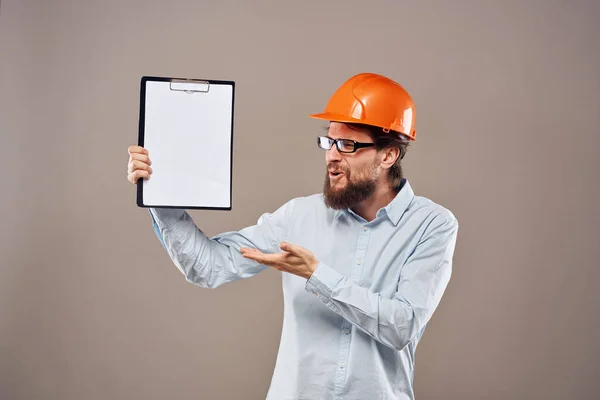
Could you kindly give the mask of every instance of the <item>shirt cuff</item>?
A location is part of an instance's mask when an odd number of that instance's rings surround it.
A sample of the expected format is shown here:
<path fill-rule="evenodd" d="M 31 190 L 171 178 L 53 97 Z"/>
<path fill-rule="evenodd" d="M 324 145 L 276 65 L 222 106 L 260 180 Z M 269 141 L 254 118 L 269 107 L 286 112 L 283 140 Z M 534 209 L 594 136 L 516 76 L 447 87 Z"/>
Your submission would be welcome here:
<path fill-rule="evenodd" d="M 307 281 L 305 288 L 306 290 L 320 298 L 330 299 L 332 292 L 339 283 L 345 276 L 341 274 L 325 264 L 320 262 L 310 278 Z"/>

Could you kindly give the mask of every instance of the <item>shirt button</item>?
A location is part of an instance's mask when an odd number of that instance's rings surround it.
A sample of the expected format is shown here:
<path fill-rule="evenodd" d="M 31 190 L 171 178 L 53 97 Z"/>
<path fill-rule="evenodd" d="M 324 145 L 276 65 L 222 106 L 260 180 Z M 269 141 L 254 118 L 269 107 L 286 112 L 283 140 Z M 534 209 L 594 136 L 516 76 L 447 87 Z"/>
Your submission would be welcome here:
<path fill-rule="evenodd" d="M 368 227 L 365 226 L 364 229 L 364 231 L 368 231 Z"/>
<path fill-rule="evenodd" d="M 344 331 L 345 334 L 349 334 L 350 333 L 350 329 L 349 328 L 345 328 Z"/>
<path fill-rule="evenodd" d="M 361 259 L 357 260 L 357 264 L 360 265 L 361 264 L 361 260 L 359 260 Z"/>
<path fill-rule="evenodd" d="M 340 362 L 339 366 L 343 369 L 345 367 L 345 363 L 344 362 Z"/>

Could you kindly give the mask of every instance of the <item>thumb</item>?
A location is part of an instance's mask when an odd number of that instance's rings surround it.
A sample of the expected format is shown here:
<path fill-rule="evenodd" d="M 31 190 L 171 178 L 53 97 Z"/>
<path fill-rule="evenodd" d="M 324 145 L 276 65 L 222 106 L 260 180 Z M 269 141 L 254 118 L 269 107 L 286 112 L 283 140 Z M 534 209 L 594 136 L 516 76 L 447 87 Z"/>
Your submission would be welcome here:
<path fill-rule="evenodd" d="M 281 242 L 280 244 L 280 248 L 285 251 L 291 252 L 292 253 L 296 253 L 296 251 L 295 246 L 287 242 Z"/>

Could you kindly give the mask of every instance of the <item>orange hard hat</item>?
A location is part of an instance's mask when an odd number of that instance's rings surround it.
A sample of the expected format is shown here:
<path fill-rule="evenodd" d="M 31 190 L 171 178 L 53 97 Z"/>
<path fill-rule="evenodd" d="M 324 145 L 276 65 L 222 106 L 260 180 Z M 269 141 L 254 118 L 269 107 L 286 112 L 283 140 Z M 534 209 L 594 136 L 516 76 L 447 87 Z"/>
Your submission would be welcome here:
<path fill-rule="evenodd" d="M 311 114 L 310 117 L 330 121 L 363 124 L 382 128 L 386 132 L 392 130 L 407 136 L 411 141 L 416 139 L 416 131 L 415 127 L 416 119 L 415 105 L 409 93 L 398 83 L 384 76 L 372 73 L 360 73 L 350 78 L 341 85 L 331 97 L 323 113 Z"/>

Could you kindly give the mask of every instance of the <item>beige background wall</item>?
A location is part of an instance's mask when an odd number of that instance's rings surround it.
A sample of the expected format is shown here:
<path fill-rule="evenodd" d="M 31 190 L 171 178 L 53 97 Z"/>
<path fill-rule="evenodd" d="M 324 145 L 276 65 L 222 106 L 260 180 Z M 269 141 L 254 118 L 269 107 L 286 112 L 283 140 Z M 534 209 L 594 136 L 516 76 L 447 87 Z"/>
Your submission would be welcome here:
<path fill-rule="evenodd" d="M 599 1 L 220 1 L 61 1 L 3 0 L 0 7 L 0 399 L 260 399 L 265 397 L 277 351 L 282 313 L 280 276 L 274 271 L 212 291 L 187 284 L 155 238 L 148 212 L 135 206 L 135 187 L 126 181 L 127 146 L 137 142 L 139 79 L 144 74 L 233 80 L 237 81 L 234 156 L 233 212 L 190 212 L 207 234 L 242 228 L 292 197 L 321 191 L 325 156 L 314 144 L 322 125 L 306 116 L 321 109 L 338 84 L 356 72 L 373 71 L 398 79 L 414 96 L 418 109 L 418 139 L 406 156 L 406 172 L 416 192 L 449 207 L 461 221 L 453 278 L 417 352 L 416 394 L 418 399 L 599 399 L 600 395 L 600 306 L 599 189 L 600 9 Z"/>

